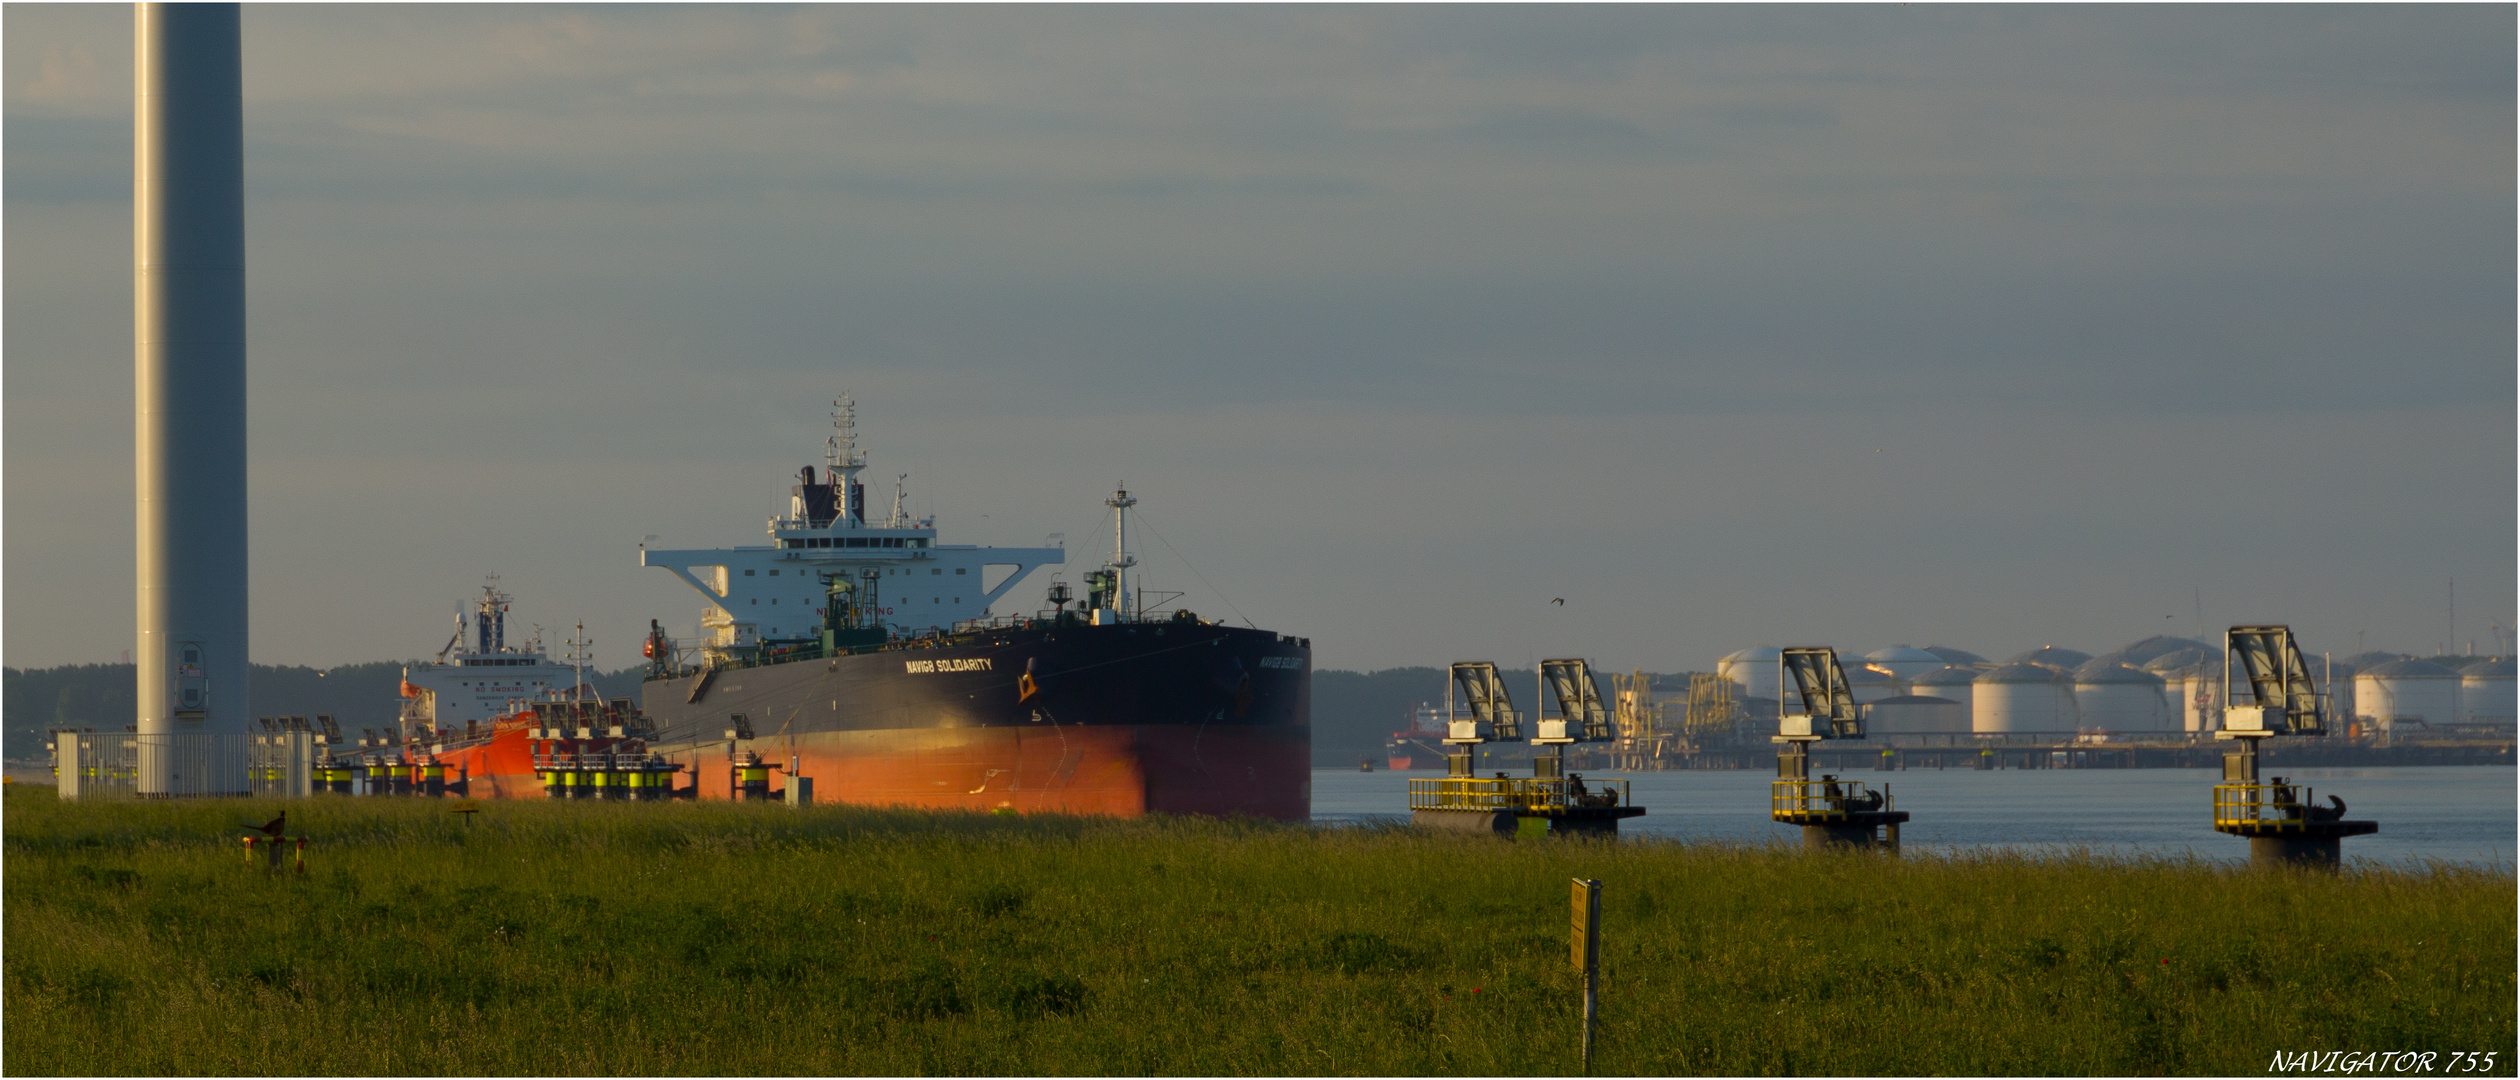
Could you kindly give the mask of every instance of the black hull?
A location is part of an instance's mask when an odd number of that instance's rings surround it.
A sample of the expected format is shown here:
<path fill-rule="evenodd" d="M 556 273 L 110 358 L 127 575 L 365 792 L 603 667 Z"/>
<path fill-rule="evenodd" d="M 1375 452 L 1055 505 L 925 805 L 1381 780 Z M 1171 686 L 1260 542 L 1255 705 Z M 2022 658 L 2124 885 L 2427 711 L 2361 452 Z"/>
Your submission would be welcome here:
<path fill-rule="evenodd" d="M 937 648 L 902 648 L 650 680 L 644 687 L 644 711 L 658 728 L 649 745 L 693 765 L 707 795 L 730 750 L 749 751 L 817 778 L 817 798 L 876 804 L 1105 813 L 1190 812 L 1301 818 L 1309 813 L 1309 648 L 1294 639 L 1262 631 L 1176 622 L 1080 625 L 994 631 Z M 731 747 L 725 733 L 740 726 L 755 736 Z"/>

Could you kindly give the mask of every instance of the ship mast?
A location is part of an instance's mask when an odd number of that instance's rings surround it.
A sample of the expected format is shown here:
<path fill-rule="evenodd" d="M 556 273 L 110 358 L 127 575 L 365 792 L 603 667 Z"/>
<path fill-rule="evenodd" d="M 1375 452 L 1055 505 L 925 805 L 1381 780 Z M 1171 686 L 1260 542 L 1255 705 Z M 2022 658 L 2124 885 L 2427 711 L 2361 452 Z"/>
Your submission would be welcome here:
<path fill-rule="evenodd" d="M 575 684 L 569 693 L 572 700 L 583 700 L 589 687 L 586 671 L 591 655 L 589 651 L 592 641 L 585 638 L 582 620 L 577 624 L 575 637 L 564 643 L 571 649 L 567 656 L 575 672 Z"/>
<path fill-rule="evenodd" d="M 513 598 L 498 589 L 499 575 L 488 575 L 483 595 L 476 603 L 477 653 L 487 655 L 506 651 L 504 640 L 504 616 Z"/>
<path fill-rule="evenodd" d="M 1109 565 L 1114 572 L 1113 603 L 1115 612 L 1126 612 L 1130 606 L 1125 572 L 1137 562 L 1128 552 L 1126 541 L 1127 510 L 1139 502 L 1121 486 L 1114 497 L 1104 502 L 1115 510 L 1115 554 Z"/>
<path fill-rule="evenodd" d="M 858 473 L 866 467 L 867 458 L 855 443 L 854 398 L 845 392 L 833 401 L 834 432 L 826 442 L 826 473 L 838 496 L 837 519 L 848 522 L 852 527 L 863 527 L 863 497 L 856 480 Z"/>

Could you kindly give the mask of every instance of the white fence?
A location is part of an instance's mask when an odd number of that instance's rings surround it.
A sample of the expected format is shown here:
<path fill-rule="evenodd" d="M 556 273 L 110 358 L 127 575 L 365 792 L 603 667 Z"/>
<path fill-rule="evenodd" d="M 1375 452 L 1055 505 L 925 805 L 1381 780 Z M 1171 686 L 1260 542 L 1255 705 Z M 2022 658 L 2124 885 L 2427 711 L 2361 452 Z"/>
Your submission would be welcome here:
<path fill-rule="evenodd" d="M 59 797 L 77 799 L 243 795 L 250 792 L 247 766 L 248 736 L 237 734 L 60 733 L 53 736 Z"/>

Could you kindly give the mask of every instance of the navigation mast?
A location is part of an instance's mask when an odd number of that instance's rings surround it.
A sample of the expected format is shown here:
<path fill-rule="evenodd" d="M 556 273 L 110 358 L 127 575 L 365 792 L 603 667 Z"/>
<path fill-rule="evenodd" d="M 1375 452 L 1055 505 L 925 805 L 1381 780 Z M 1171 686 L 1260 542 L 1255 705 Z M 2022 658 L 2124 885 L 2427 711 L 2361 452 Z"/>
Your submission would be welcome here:
<path fill-rule="evenodd" d="M 845 392 L 833 401 L 834 432 L 826 441 L 826 480 L 835 487 L 839 502 L 836 517 L 855 527 L 864 527 L 864 492 L 856 477 L 867 465 L 866 455 L 855 443 L 854 398 Z"/>
<path fill-rule="evenodd" d="M 1126 523 L 1128 510 L 1139 502 L 1121 486 L 1113 498 L 1105 500 L 1106 505 L 1115 509 L 1115 554 L 1109 565 L 1114 572 L 1113 603 L 1115 611 L 1128 611 L 1130 606 L 1126 571 L 1137 563 L 1128 551 L 1126 541 Z"/>

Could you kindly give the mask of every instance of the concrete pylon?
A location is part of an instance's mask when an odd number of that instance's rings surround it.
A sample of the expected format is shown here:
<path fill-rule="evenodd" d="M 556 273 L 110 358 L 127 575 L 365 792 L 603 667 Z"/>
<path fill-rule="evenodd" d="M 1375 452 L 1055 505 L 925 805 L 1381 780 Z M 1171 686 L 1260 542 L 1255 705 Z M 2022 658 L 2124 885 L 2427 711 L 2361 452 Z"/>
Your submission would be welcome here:
<path fill-rule="evenodd" d="M 245 308 L 240 13 L 236 4 L 135 4 L 135 313 L 138 731 L 142 735 L 137 788 L 142 796 L 229 794 L 246 790 L 240 749 L 249 715 Z"/>

